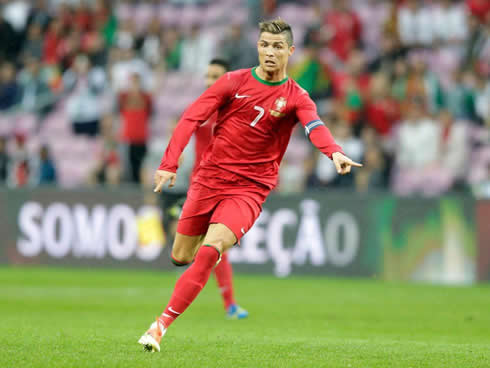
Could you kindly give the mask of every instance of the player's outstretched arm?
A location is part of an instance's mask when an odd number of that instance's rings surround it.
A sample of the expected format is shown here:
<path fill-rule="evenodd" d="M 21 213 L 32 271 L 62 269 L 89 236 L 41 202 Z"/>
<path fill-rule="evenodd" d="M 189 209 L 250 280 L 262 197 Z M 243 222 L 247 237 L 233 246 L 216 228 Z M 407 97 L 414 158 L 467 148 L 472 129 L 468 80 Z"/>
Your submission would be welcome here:
<path fill-rule="evenodd" d="M 354 167 L 362 167 L 363 165 L 359 163 L 355 162 L 340 152 L 334 152 L 332 155 L 332 161 L 334 162 L 337 172 L 342 175 L 346 174 L 351 172 L 351 168 Z"/>
<path fill-rule="evenodd" d="M 175 173 L 163 170 L 157 170 L 154 177 L 155 185 L 154 192 L 159 194 L 162 190 L 164 185 L 168 182 L 169 182 L 168 188 L 172 188 L 175 184 L 176 178 L 177 178 L 177 174 Z"/>
<path fill-rule="evenodd" d="M 343 153 L 342 148 L 338 145 L 336 143 L 330 131 L 319 117 L 317 113 L 316 106 L 305 90 L 297 99 L 296 112 L 298 118 L 304 127 L 306 135 L 315 146 L 324 154 L 331 158 L 335 165 L 337 172 L 342 175 L 347 174 L 351 172 L 352 167 L 362 167 L 362 164 L 353 161 Z"/>

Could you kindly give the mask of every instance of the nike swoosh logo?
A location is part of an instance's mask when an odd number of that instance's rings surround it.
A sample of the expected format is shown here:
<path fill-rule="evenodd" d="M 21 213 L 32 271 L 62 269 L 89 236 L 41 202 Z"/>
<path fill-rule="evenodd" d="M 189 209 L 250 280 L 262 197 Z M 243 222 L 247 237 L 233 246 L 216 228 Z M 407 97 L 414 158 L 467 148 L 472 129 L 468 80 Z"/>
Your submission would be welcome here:
<path fill-rule="evenodd" d="M 244 98 L 250 97 L 252 96 L 246 95 L 239 95 L 238 92 L 235 96 L 235 98 L 239 99 Z"/>
<path fill-rule="evenodd" d="M 167 308 L 170 309 L 168 310 L 175 314 L 179 315 L 182 313 L 177 312 L 171 307 Z"/>

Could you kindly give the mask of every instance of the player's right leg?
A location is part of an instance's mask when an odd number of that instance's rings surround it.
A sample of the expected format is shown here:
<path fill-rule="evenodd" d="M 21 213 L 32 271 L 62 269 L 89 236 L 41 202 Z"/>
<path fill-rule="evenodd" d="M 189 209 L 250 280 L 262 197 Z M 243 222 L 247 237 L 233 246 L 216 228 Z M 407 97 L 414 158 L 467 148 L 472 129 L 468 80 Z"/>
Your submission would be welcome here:
<path fill-rule="evenodd" d="M 223 301 L 227 319 L 243 319 L 248 317 L 248 312 L 238 305 L 234 297 L 233 274 L 232 266 L 228 258 L 227 253 L 224 253 L 220 262 L 214 269 L 214 273 Z"/>
<path fill-rule="evenodd" d="M 221 254 L 232 247 L 236 243 L 237 239 L 232 231 L 222 224 L 211 224 L 204 238 L 204 245 L 199 248 L 192 264 L 181 276 L 178 280 L 176 284 L 170 300 L 161 316 L 151 325 L 149 330 L 142 336 L 138 342 L 144 346 L 145 350 L 150 351 L 160 351 L 160 342 L 166 331 L 176 318 L 183 313 L 194 300 L 206 284 L 214 267 L 220 260 Z M 188 252 L 182 256 L 190 257 L 191 252 Z M 176 258 L 180 255 L 175 254 Z"/>

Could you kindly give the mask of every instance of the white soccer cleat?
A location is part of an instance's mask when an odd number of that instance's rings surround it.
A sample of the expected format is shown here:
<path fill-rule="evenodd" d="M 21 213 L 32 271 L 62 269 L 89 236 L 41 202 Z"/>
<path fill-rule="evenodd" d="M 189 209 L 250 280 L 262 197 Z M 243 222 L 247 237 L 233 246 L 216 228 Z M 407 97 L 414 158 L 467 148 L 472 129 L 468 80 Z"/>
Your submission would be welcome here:
<path fill-rule="evenodd" d="M 166 334 L 166 330 L 163 324 L 157 318 L 155 322 L 152 323 L 150 327 L 145 333 L 138 341 L 139 344 L 143 345 L 144 350 L 150 352 L 160 352 L 160 344 L 162 337 Z"/>

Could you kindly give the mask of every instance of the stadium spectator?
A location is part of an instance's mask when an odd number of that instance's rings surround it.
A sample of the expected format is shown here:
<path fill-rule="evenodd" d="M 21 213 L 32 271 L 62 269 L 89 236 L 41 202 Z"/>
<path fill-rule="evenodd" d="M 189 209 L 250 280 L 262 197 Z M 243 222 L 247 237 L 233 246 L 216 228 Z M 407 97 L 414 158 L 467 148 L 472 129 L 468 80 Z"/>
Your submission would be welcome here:
<path fill-rule="evenodd" d="M 9 161 L 10 161 L 9 156 L 7 150 L 7 138 L 3 136 L 0 136 L 0 186 L 2 186 L 6 183 L 8 175 Z"/>
<path fill-rule="evenodd" d="M 72 28 L 82 31 L 80 32 L 85 32 L 91 29 L 93 25 L 94 18 L 91 13 L 91 9 L 90 9 L 87 1 L 80 1 L 72 10 L 72 23 L 73 21 Z"/>
<path fill-rule="evenodd" d="M 131 48 L 127 49 L 117 49 L 113 50 L 114 60 L 110 68 L 111 85 L 114 93 L 118 93 L 128 88 L 130 83 L 131 77 L 135 72 L 140 76 L 142 85 L 145 90 L 150 88 L 153 83 L 153 72 L 149 65 Z"/>
<path fill-rule="evenodd" d="M 228 61 L 230 65 L 230 69 L 234 70 L 252 67 L 256 64 L 257 56 L 256 48 L 252 45 L 243 29 L 243 25 L 239 24 L 234 24 L 229 27 L 227 36 L 223 39 L 219 48 L 222 58 Z"/>
<path fill-rule="evenodd" d="M 479 22 L 477 18 L 473 16 L 468 18 L 468 38 L 465 44 L 462 66 L 464 68 L 472 68 L 476 62 L 479 58 L 481 50 L 487 41 L 488 33 L 485 27 Z"/>
<path fill-rule="evenodd" d="M 384 176 L 385 162 L 382 151 L 379 147 L 373 145 L 366 148 L 363 158 L 363 167 L 355 173 L 355 185 L 357 192 L 361 193 L 377 191 L 384 189 Z"/>
<path fill-rule="evenodd" d="M 161 37 L 162 30 L 158 17 L 153 17 L 145 32 L 138 38 L 137 42 L 138 46 L 141 50 L 142 57 L 149 65 L 153 66 L 159 64 L 162 52 Z"/>
<path fill-rule="evenodd" d="M 121 141 L 127 145 L 129 169 L 130 169 L 130 178 L 132 182 L 139 183 L 141 179 L 141 167 L 147 151 L 147 142 L 151 115 L 153 107 L 152 97 L 147 93 L 142 90 L 141 79 L 138 74 L 131 75 L 131 83 L 129 89 L 121 93 L 118 98 L 119 105 L 119 109 L 121 116 L 122 124 Z"/>
<path fill-rule="evenodd" d="M 29 12 L 27 20 L 27 27 L 29 27 L 33 24 L 38 24 L 41 28 L 42 32 L 46 30 L 51 20 L 51 15 L 48 9 L 48 0 L 34 0 Z"/>
<path fill-rule="evenodd" d="M 476 120 L 475 101 L 475 92 L 474 90 L 476 81 L 473 74 L 459 69 L 457 69 L 453 72 L 453 76 L 449 83 L 446 92 L 446 106 L 450 113 L 457 119 Z"/>
<path fill-rule="evenodd" d="M 420 56 L 416 56 L 412 61 L 411 68 L 406 85 L 406 98 L 410 100 L 413 99 L 424 98 L 429 112 L 433 114 L 438 113 L 443 106 L 444 108 L 445 100 L 444 92 L 442 86 L 437 76 L 433 71 L 429 69 L 427 62 Z"/>
<path fill-rule="evenodd" d="M 86 53 L 90 60 L 92 65 L 101 67 L 105 67 L 107 63 L 108 59 L 108 49 L 106 46 L 105 39 L 101 33 L 97 29 L 93 29 L 86 33 L 82 40 L 82 45 L 83 49 Z"/>
<path fill-rule="evenodd" d="M 99 132 L 99 123 L 102 113 L 102 102 L 100 98 L 105 91 L 106 85 L 104 70 L 98 67 L 91 67 L 90 62 L 87 56 L 81 54 L 76 57 L 73 67 L 67 70 L 63 76 L 64 91 L 69 94 L 67 102 L 67 110 L 74 134 L 85 135 L 92 137 L 96 136 Z"/>
<path fill-rule="evenodd" d="M 113 46 L 115 42 L 118 25 L 117 19 L 112 9 L 112 2 L 109 0 L 96 0 L 94 5 L 95 29 L 99 31 L 104 40 L 104 44 L 108 47 Z"/>
<path fill-rule="evenodd" d="M 191 27 L 189 34 L 184 37 L 181 48 L 181 54 L 180 71 L 192 73 L 204 74 L 207 68 L 208 64 L 212 57 L 213 49 L 213 44 L 211 38 L 204 32 L 199 24 L 195 23 Z"/>
<path fill-rule="evenodd" d="M 331 96 L 332 94 L 332 85 L 328 68 L 320 56 L 321 46 L 320 29 L 316 27 L 308 30 L 304 42 L 305 47 L 303 53 L 302 58 L 295 63 L 290 69 L 290 76 L 297 81 L 299 85 L 307 91 L 312 99 L 317 103 L 321 100 Z"/>
<path fill-rule="evenodd" d="M 115 37 L 115 42 L 116 46 L 122 49 L 131 49 L 135 46 L 136 36 L 135 24 L 132 18 L 128 18 L 121 23 L 117 30 Z"/>
<path fill-rule="evenodd" d="M 40 60 L 33 57 L 28 57 L 25 61 L 25 68 L 19 73 L 18 80 L 22 91 L 21 106 L 24 111 L 34 113 L 40 122 L 52 109 L 54 105 L 54 95 L 47 81 L 47 76 L 43 72 Z"/>
<path fill-rule="evenodd" d="M 82 52 L 82 39 L 83 35 L 81 31 L 72 27 L 67 33 L 60 43 L 58 47 L 57 53 L 58 57 L 58 62 L 57 66 L 64 72 L 72 66 L 75 59 L 80 52 Z"/>
<path fill-rule="evenodd" d="M 20 87 L 16 80 L 16 71 L 15 67 L 12 63 L 8 62 L 4 62 L 0 67 L 0 110 L 7 110 L 14 107 L 18 103 L 21 96 L 21 92 Z"/>
<path fill-rule="evenodd" d="M 63 39 L 63 25 L 58 18 L 52 19 L 44 36 L 43 51 L 43 62 L 49 64 L 54 65 L 59 62 L 59 53 L 58 55 L 60 45 Z"/>
<path fill-rule="evenodd" d="M 370 94 L 366 109 L 366 117 L 367 123 L 374 127 L 379 135 L 385 137 L 390 135 L 393 127 L 398 121 L 400 117 L 400 111 L 398 103 L 390 94 L 388 77 L 382 73 L 378 73 L 371 79 Z"/>
<path fill-rule="evenodd" d="M 43 52 L 43 48 L 42 29 L 40 23 L 31 23 L 27 30 L 27 38 L 23 45 L 21 53 L 24 57 L 32 57 L 41 60 Z"/>
<path fill-rule="evenodd" d="M 174 71 L 179 69 L 180 67 L 182 56 L 182 39 L 181 35 L 178 30 L 172 28 L 168 28 L 163 32 L 162 36 L 162 41 L 163 53 L 165 61 L 166 67 L 169 71 Z"/>
<path fill-rule="evenodd" d="M 38 158 L 37 156 L 32 164 L 32 177 L 30 181 L 34 185 L 42 186 L 43 185 L 52 185 L 56 184 L 57 180 L 57 174 L 55 165 L 48 146 L 44 145 L 40 147 Z"/>
<path fill-rule="evenodd" d="M 371 75 L 367 73 L 366 60 L 364 54 L 359 50 L 353 50 L 350 54 L 346 64 L 345 70 L 337 70 L 332 73 L 332 79 L 334 95 L 338 101 L 342 102 L 346 115 L 341 117 L 351 124 L 356 124 L 360 123 L 362 109 L 366 101 L 368 94 Z"/>
<path fill-rule="evenodd" d="M 95 153 L 95 164 L 90 173 L 88 179 L 88 184 L 92 186 L 99 184 L 106 184 L 110 186 L 116 186 L 120 184 L 122 175 L 122 162 L 118 149 L 113 126 L 112 115 L 106 115 L 102 121 L 101 133 L 102 139 L 101 143 Z"/>
<path fill-rule="evenodd" d="M 435 195 L 439 194 L 447 190 L 451 184 L 451 178 L 447 171 L 440 170 L 441 167 L 437 160 L 440 160 L 441 144 L 440 130 L 438 124 L 427 114 L 425 104 L 421 98 L 411 100 L 405 118 L 401 123 L 399 127 L 395 154 L 396 154 L 396 166 L 394 174 L 393 187 L 396 194 L 405 196 L 414 194 Z"/>
<path fill-rule="evenodd" d="M 326 12 L 324 19 L 324 23 L 329 40 L 328 41 L 328 46 L 336 55 L 341 60 L 346 61 L 348 58 L 352 50 L 356 48 L 360 45 L 362 28 L 358 14 L 350 6 L 350 0 L 332 0 L 332 8 Z"/>
<path fill-rule="evenodd" d="M 29 178 L 31 170 L 30 163 L 29 155 L 26 144 L 26 136 L 21 133 L 16 133 L 14 139 L 14 145 L 10 154 L 10 162 L 8 178 L 8 182 L 9 186 L 14 187 L 22 187 L 26 186 L 29 182 Z"/>
<path fill-rule="evenodd" d="M 409 76 L 408 70 L 408 66 L 405 60 L 401 59 L 397 59 L 393 67 L 393 74 L 391 88 L 391 94 L 398 102 L 402 103 L 407 97 L 407 90 L 408 74 Z"/>

